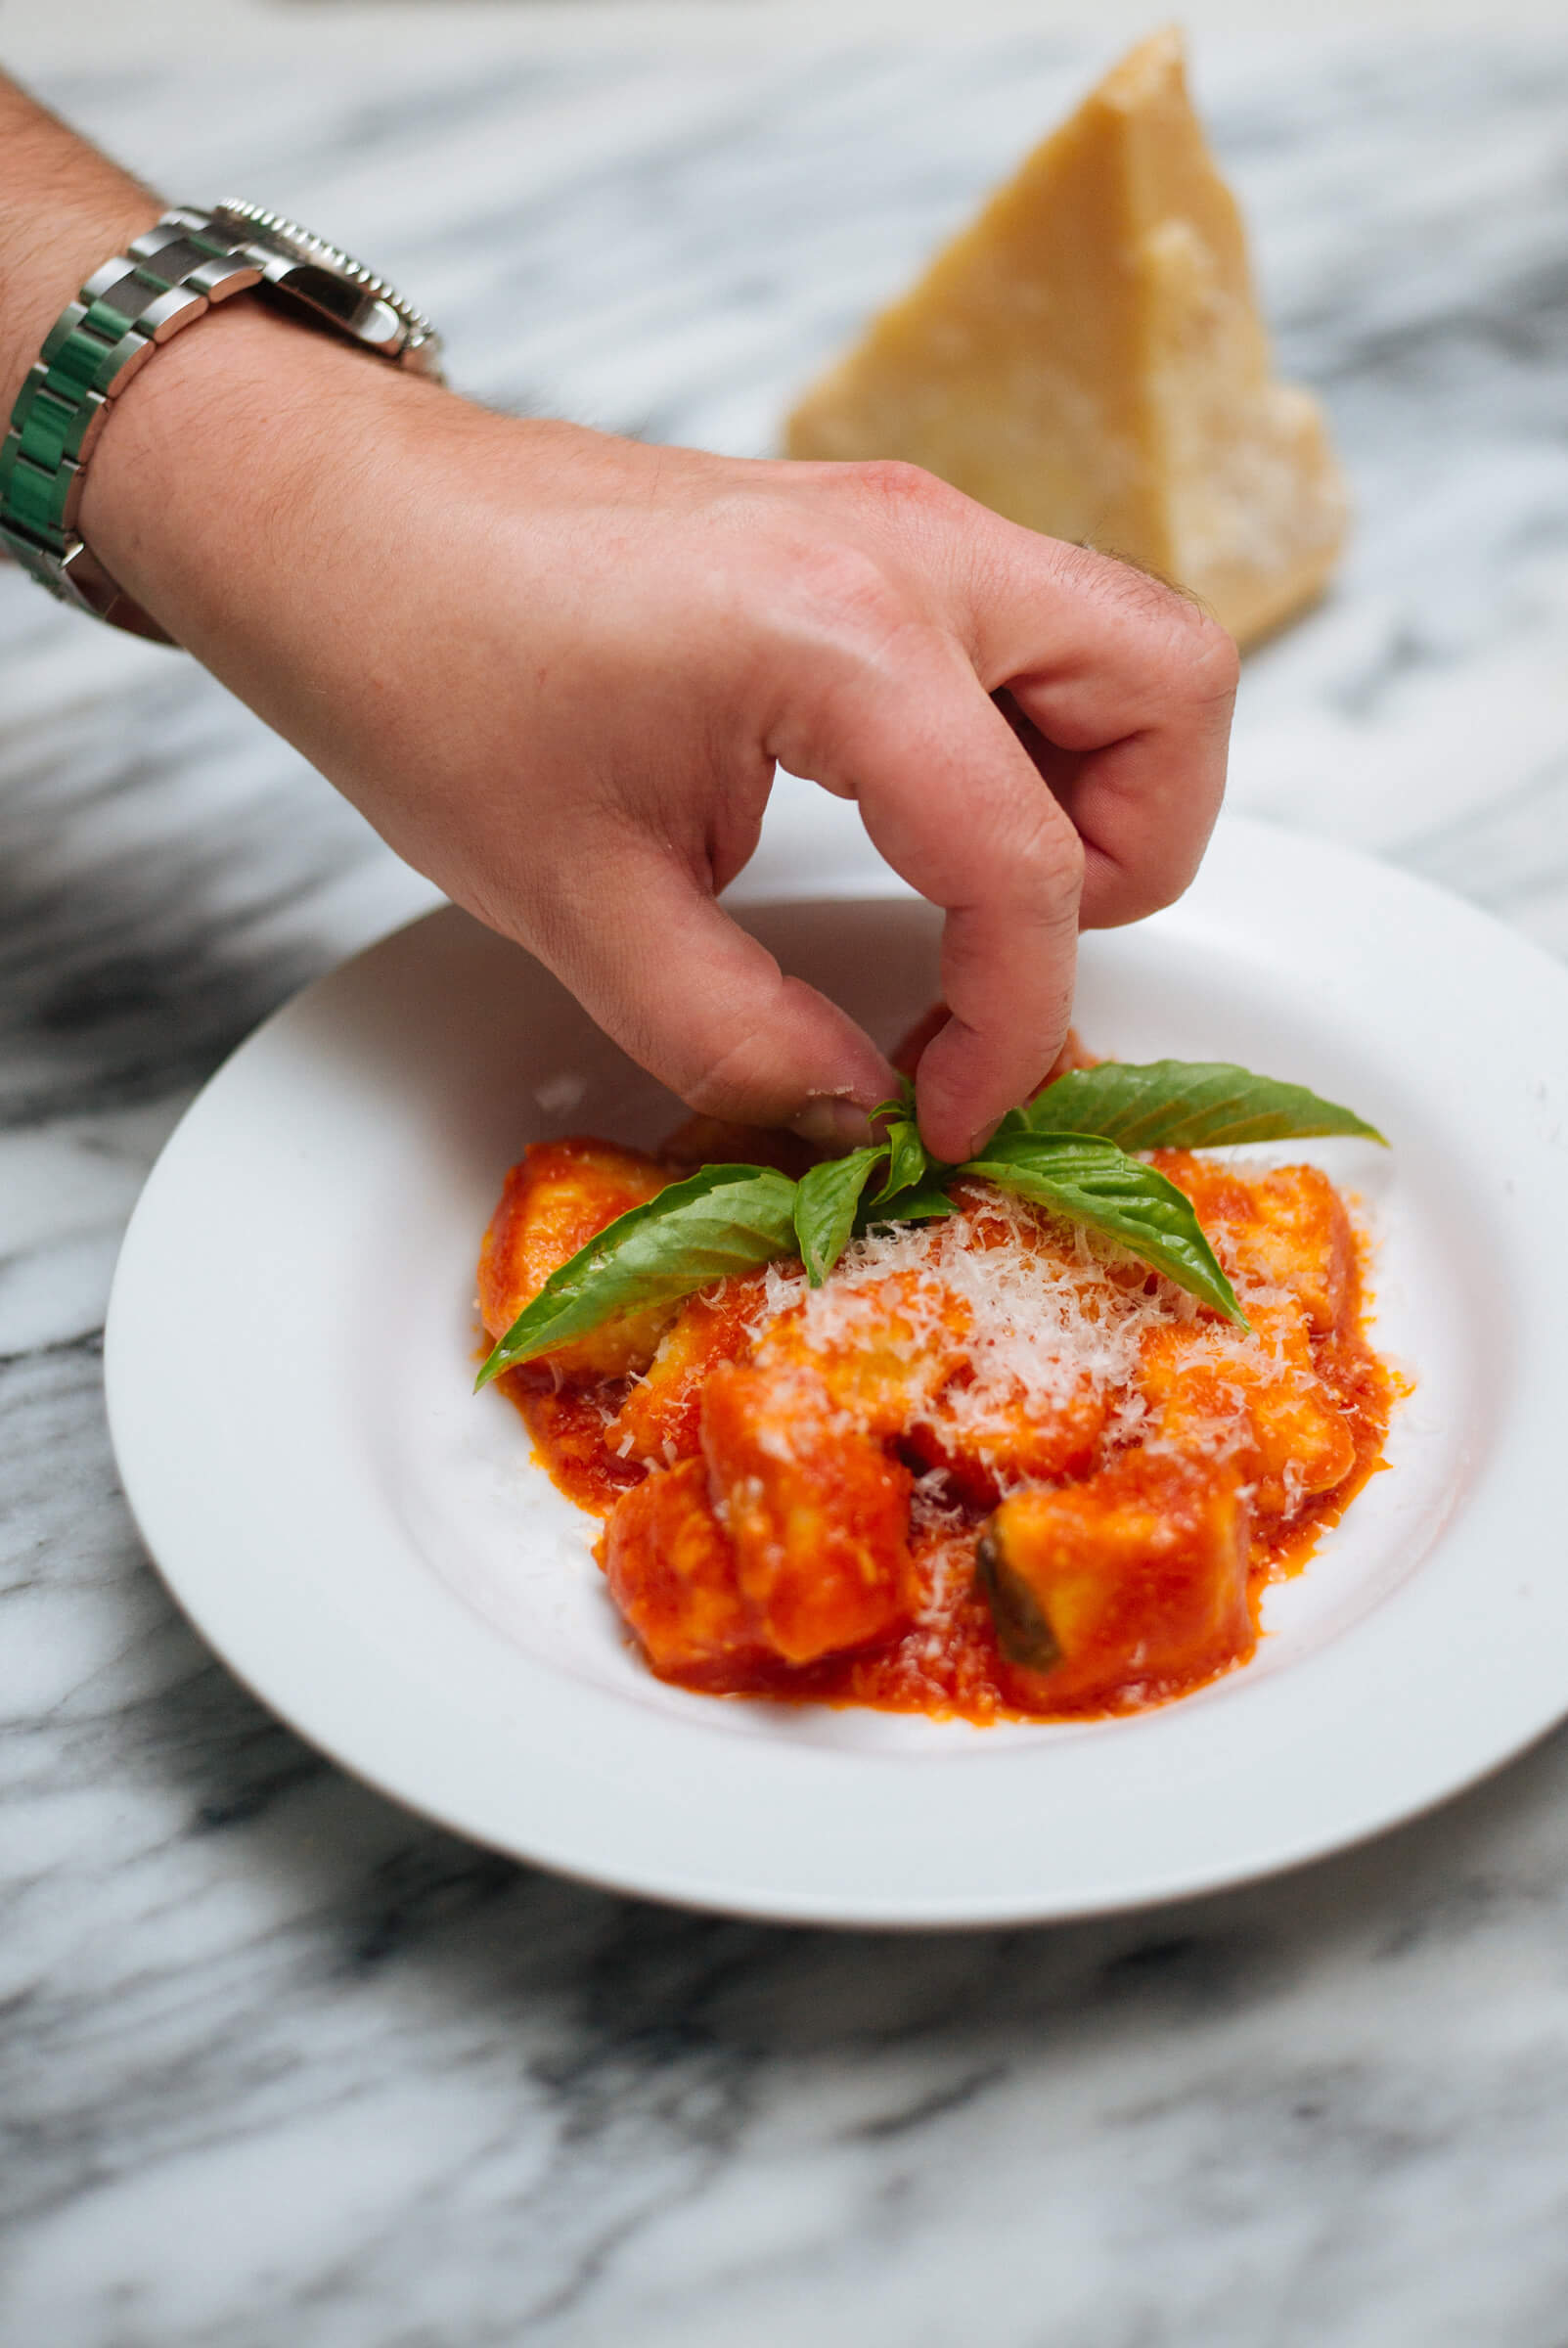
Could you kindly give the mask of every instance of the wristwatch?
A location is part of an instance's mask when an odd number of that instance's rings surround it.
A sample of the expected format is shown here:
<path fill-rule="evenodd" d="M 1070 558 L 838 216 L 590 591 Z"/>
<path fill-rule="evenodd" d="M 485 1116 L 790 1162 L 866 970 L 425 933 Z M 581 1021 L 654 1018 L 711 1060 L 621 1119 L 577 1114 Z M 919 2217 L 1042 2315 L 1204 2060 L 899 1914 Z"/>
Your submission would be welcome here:
<path fill-rule="evenodd" d="M 94 274 L 56 324 L 24 382 L 0 447 L 0 543 L 59 599 L 159 643 L 174 640 L 123 591 L 85 546 L 76 525 L 85 468 L 112 402 L 160 345 L 232 295 L 247 291 L 405 369 L 441 381 L 440 340 L 426 318 L 359 262 L 297 223 L 246 203 L 227 199 L 212 210 L 177 206 Z"/>

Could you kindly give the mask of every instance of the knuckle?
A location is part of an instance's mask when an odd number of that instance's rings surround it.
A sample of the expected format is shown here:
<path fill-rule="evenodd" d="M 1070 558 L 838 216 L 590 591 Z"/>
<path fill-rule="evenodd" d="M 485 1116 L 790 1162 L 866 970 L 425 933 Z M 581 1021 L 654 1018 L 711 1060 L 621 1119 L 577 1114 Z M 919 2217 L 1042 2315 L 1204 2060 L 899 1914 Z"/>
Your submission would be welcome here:
<path fill-rule="evenodd" d="M 762 1026 L 753 1024 L 709 1046 L 678 1088 L 689 1107 L 700 1113 L 745 1120 L 770 1091 L 765 1083 L 759 1084 L 758 1061 L 766 1043 Z"/>
<path fill-rule="evenodd" d="M 1151 566 L 1127 556 L 1080 547 L 1064 550 L 1082 568 L 1083 577 L 1136 615 L 1157 623 L 1161 622 L 1196 640 L 1212 635 L 1229 642 L 1226 634 L 1200 596 Z"/>
<path fill-rule="evenodd" d="M 1196 623 L 1187 655 L 1190 684 L 1196 698 L 1206 702 L 1228 703 L 1234 699 L 1239 680 L 1240 655 L 1234 639 L 1212 614 L 1198 607 L 1190 607 Z"/>
<path fill-rule="evenodd" d="M 1186 699 L 1198 705 L 1227 705 L 1234 697 L 1239 677 L 1239 654 L 1234 640 L 1197 595 L 1148 567 L 1121 556 L 1099 553 L 1087 547 L 1060 548 L 1060 569 L 1064 582 L 1087 590 L 1112 611 L 1126 617 L 1160 649 Z"/>
<path fill-rule="evenodd" d="M 959 493 L 933 474 L 917 465 L 901 459 L 887 458 L 861 461 L 847 469 L 860 494 L 869 502 L 890 511 L 896 519 L 910 514 L 944 510 L 959 498 Z"/>
<path fill-rule="evenodd" d="M 1185 626 L 1204 617 L 1204 609 L 1197 599 L 1151 566 L 1120 553 L 1081 548 L 1073 550 L 1086 565 L 1099 591 L 1138 616 Z"/>
<path fill-rule="evenodd" d="M 998 864 L 1008 873 L 1011 891 L 1036 920 L 1053 928 L 1075 925 L 1087 859 L 1082 838 L 1053 803 L 1042 793 L 1043 804 L 1022 813 L 999 845 Z"/>

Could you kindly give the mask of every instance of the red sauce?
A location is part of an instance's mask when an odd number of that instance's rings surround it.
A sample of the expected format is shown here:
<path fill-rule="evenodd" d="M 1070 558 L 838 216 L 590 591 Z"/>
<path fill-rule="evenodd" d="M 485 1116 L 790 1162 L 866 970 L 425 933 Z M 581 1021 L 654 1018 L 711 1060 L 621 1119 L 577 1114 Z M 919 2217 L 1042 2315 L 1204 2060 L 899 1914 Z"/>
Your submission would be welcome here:
<path fill-rule="evenodd" d="M 582 1509 L 605 1517 L 622 1493 L 642 1481 L 646 1472 L 641 1464 L 618 1457 L 605 1442 L 605 1422 L 625 1391 L 625 1380 L 600 1389 L 554 1388 L 539 1372 L 526 1368 L 506 1372 L 497 1382 L 522 1415 L 533 1440 L 535 1458 L 560 1490 Z"/>
<path fill-rule="evenodd" d="M 910 1544 L 917 1599 L 918 1623 L 878 1643 L 790 1665 L 770 1654 L 749 1652 L 658 1673 L 674 1683 L 707 1693 L 761 1695 L 784 1701 L 860 1705 L 985 1724 L 1001 1720 L 1089 1718 L 1130 1713 L 1170 1699 L 1217 1678 L 1251 1651 L 1250 1640 L 1208 1657 L 1201 1669 L 1132 1681 L 1108 1694 L 1071 1704 L 1053 1694 L 1049 1675 L 1022 1669 L 1002 1653 L 988 1600 L 975 1581 L 974 1547 L 991 1510 L 958 1504 L 941 1529 L 917 1533 Z M 1366 1328 L 1363 1244 L 1358 1239 L 1343 1273 L 1349 1297 L 1335 1329 L 1312 1340 L 1312 1366 L 1350 1433 L 1355 1461 L 1330 1488 L 1294 1509 L 1283 1533 L 1252 1535 L 1246 1601 L 1255 1641 L 1262 1599 L 1271 1582 L 1301 1571 L 1324 1530 L 1335 1524 L 1379 1466 L 1397 1383 L 1371 1348 Z M 604 1518 L 648 1470 L 619 1455 L 605 1434 L 629 1388 L 627 1378 L 606 1378 L 589 1387 L 556 1386 L 538 1367 L 509 1374 L 502 1383 L 529 1428 L 538 1462 L 572 1502 Z M 1236 1218 L 1246 1215 L 1246 1199 L 1215 1168 L 1208 1186 Z M 1192 1163 L 1170 1158 L 1167 1169 L 1204 1189 Z M 926 1463 L 910 1454 L 908 1463 L 917 1474 Z"/>

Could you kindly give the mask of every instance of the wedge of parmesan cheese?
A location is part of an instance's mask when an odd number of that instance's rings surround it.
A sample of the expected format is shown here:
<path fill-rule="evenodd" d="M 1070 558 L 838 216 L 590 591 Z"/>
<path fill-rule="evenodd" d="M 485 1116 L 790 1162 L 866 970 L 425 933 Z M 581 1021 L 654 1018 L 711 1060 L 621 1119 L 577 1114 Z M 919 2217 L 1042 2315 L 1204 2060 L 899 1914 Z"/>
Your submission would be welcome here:
<path fill-rule="evenodd" d="M 1188 101 L 1180 35 L 1167 29 L 1135 48 L 931 265 L 922 279 L 798 405 L 786 429 L 790 456 L 823 459 L 900 458 L 921 465 L 995 511 L 1035 529 L 1127 558 L 1196 594 L 1242 642 L 1270 629 L 1319 595 L 1343 539 L 1348 503 L 1319 405 L 1306 391 L 1273 377 L 1268 338 L 1253 297 L 1242 222 Z"/>

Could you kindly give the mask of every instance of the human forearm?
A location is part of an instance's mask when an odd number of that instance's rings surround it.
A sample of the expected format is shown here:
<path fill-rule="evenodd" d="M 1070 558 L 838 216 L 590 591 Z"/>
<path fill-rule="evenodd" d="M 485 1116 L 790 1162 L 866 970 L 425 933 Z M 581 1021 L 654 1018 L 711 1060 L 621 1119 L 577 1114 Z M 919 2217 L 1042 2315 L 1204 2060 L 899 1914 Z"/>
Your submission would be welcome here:
<path fill-rule="evenodd" d="M 560 424 L 504 419 L 293 323 L 244 293 L 173 336 L 114 397 L 87 467 L 77 525 L 110 575 L 353 799 L 393 845 L 483 919 L 531 947 L 627 1049 L 698 1108 L 845 1134 L 891 1082 L 883 1057 L 835 1007 L 786 975 L 714 902 L 753 849 L 777 760 L 858 804 L 886 860 L 947 914 L 942 978 L 953 1016 L 919 1063 L 920 1125 L 937 1155 L 957 1160 L 1047 1073 L 1067 1023 L 1077 926 L 1135 920 L 1186 886 L 1219 801 L 1235 659 L 1228 638 L 1177 596 L 1116 564 L 1013 527 L 908 466 L 781 465 L 648 447 Z M 155 199 L 9 89 L 0 251 L 12 389 L 75 288 L 157 215 Z"/>

